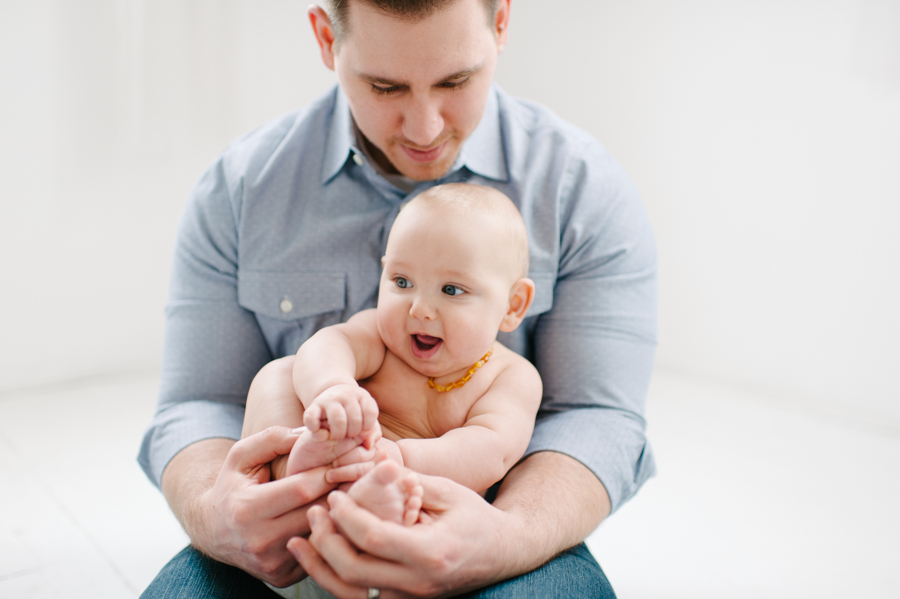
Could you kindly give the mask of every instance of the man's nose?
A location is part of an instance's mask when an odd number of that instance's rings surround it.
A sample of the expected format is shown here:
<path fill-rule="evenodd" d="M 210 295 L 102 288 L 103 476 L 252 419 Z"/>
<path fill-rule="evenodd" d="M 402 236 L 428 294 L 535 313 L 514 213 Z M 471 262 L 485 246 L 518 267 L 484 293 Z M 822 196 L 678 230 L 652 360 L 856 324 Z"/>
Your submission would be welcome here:
<path fill-rule="evenodd" d="M 423 95 L 412 99 L 405 112 L 402 132 L 405 138 L 421 148 L 428 148 L 440 135 L 444 127 L 444 121 L 441 115 L 441 106 L 438 98 Z"/>
<path fill-rule="evenodd" d="M 436 317 L 436 312 L 431 302 L 420 295 L 417 295 L 413 300 L 409 312 L 410 316 L 416 319 L 423 320 L 434 320 Z"/>

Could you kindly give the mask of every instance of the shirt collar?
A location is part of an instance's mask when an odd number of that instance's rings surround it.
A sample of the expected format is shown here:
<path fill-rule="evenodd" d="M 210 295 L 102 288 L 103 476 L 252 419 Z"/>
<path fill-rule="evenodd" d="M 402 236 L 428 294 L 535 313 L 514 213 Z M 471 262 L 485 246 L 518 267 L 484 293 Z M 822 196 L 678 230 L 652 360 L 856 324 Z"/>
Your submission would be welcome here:
<path fill-rule="evenodd" d="M 474 173 L 490 179 L 505 182 L 509 180 L 506 155 L 502 135 L 499 111 L 498 92 L 494 83 L 489 93 L 488 100 L 482 120 L 464 144 L 452 170 L 454 171 L 463 166 Z"/>
<path fill-rule="evenodd" d="M 352 120 L 346 98 L 340 88 L 336 85 L 334 106 L 332 117 L 325 145 L 322 172 L 322 184 L 325 184 L 337 175 L 353 151 L 354 142 Z"/>
<path fill-rule="evenodd" d="M 479 124 L 464 144 L 452 168 L 451 173 L 465 167 L 472 172 L 487 178 L 505 182 L 509 180 L 505 150 L 502 137 L 497 89 L 492 85 L 484 114 Z M 361 153 L 355 146 L 355 140 L 352 119 L 346 98 L 338 86 L 335 92 L 334 110 L 325 146 L 322 174 L 322 184 L 325 184 L 336 176 L 353 153 Z"/>

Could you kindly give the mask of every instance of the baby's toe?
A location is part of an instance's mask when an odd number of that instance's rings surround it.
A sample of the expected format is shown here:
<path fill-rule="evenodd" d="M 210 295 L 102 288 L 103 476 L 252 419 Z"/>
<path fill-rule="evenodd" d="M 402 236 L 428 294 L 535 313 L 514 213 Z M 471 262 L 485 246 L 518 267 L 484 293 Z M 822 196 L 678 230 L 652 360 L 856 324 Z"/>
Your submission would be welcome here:
<path fill-rule="evenodd" d="M 416 487 L 420 487 L 416 473 L 410 470 L 406 470 L 402 477 L 397 482 L 397 483 L 402 492 L 407 495 L 411 494 Z"/>
<path fill-rule="evenodd" d="M 378 484 L 387 485 L 394 483 L 402 484 L 401 476 L 403 473 L 400 465 L 390 460 L 386 460 L 378 463 L 370 474 Z"/>
<path fill-rule="evenodd" d="M 422 505 L 422 500 L 421 496 L 409 496 L 404 507 L 403 522 L 404 525 L 409 526 L 413 525 L 417 521 Z"/>

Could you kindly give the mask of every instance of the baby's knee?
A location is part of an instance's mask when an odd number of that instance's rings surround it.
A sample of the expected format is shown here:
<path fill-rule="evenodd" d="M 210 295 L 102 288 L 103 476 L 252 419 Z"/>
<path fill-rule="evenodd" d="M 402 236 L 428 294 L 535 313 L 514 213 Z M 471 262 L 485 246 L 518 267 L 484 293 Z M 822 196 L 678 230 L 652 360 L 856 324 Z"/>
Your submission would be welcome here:
<path fill-rule="evenodd" d="M 267 378 L 274 377 L 280 379 L 287 377 L 289 380 L 292 379 L 293 367 L 295 357 L 294 353 L 290 355 L 274 360 L 266 364 L 258 373 L 257 377 L 262 376 Z"/>
<path fill-rule="evenodd" d="M 288 356 L 274 360 L 266 364 L 255 376 L 251 384 L 250 391 L 252 395 L 254 388 L 261 389 L 267 389 L 273 386 L 280 386 L 287 385 L 292 386 L 292 378 L 294 355 Z"/>

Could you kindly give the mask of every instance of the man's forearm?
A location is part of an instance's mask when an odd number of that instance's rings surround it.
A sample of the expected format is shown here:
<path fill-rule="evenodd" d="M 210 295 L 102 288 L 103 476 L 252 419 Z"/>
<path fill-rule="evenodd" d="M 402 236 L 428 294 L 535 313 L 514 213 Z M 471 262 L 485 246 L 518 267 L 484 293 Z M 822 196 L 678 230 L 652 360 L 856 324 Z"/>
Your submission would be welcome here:
<path fill-rule="evenodd" d="M 515 575 L 530 571 L 546 562 L 562 551 L 582 542 L 610 513 L 610 501 L 605 487 L 589 469 L 575 459 L 561 453 L 546 451 L 531 455 L 508 473 L 492 505 L 515 517 L 521 528 L 512 532 L 508 539 L 517 546 L 510 549 L 519 556 L 520 564 L 508 564 L 513 570 L 509 575 Z"/>
<path fill-rule="evenodd" d="M 204 551 L 204 541 L 202 528 L 199 524 L 198 497 L 211 488 L 215 482 L 230 449 L 236 441 L 220 438 L 214 438 L 200 441 L 188 446 L 178 453 L 169 463 L 163 473 L 161 481 L 161 489 L 171 509 L 197 548 Z"/>
<path fill-rule="evenodd" d="M 236 442 L 225 438 L 213 438 L 200 441 L 185 448 L 172 459 L 163 473 L 161 487 L 174 513 L 190 537 L 193 545 L 207 555 L 221 562 L 233 565 L 267 582 L 283 587 L 298 581 L 305 574 L 286 548 L 288 538 L 310 534 L 306 511 L 310 505 L 336 486 L 325 481 L 326 467 L 315 468 L 281 481 L 270 482 L 269 464 L 276 456 L 288 454 L 299 436 L 287 427 L 272 427 Z"/>

